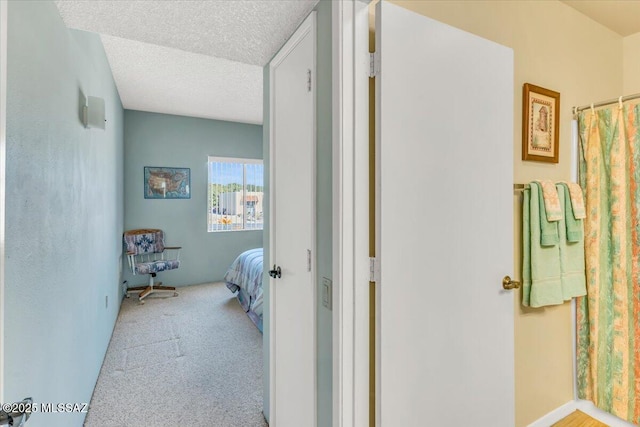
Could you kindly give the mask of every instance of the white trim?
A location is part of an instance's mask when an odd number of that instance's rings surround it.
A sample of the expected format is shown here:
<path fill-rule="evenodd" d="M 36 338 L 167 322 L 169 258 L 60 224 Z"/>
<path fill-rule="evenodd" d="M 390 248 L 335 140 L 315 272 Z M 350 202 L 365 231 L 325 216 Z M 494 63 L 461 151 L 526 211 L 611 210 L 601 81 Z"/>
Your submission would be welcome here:
<path fill-rule="evenodd" d="M 332 80 L 333 128 L 332 133 L 333 157 L 332 161 L 333 207 L 333 271 L 334 283 L 332 320 L 333 324 L 333 370 L 332 393 L 333 405 L 332 424 L 336 427 L 348 426 L 353 417 L 353 376 L 351 362 L 353 355 L 352 339 L 353 333 L 353 319 L 344 313 L 345 305 L 353 306 L 353 287 L 346 284 L 352 282 L 347 279 L 352 273 L 353 265 L 348 258 L 352 251 L 352 243 L 345 235 L 351 225 L 350 220 L 353 214 L 352 197 L 349 184 L 352 177 L 344 174 L 344 164 L 351 159 L 344 156 L 350 154 L 348 148 L 353 142 L 348 132 L 352 125 L 347 117 L 353 106 L 349 91 L 353 89 L 347 77 L 351 65 L 346 56 L 350 51 L 349 44 L 351 34 L 346 29 L 351 19 L 352 6 L 350 1 L 332 3 L 332 57 L 333 61 Z"/>
<path fill-rule="evenodd" d="M 353 114 L 354 126 L 354 154 L 353 167 L 347 166 L 347 170 L 352 170 L 354 174 L 353 197 L 354 201 L 353 236 L 354 255 L 353 259 L 354 271 L 354 343 L 353 365 L 354 373 L 354 427 L 368 427 L 370 423 L 369 416 L 370 404 L 370 336 L 369 332 L 370 324 L 369 295 L 370 291 L 369 280 L 369 255 L 370 225 L 369 221 L 370 203 L 369 193 L 370 185 L 369 175 L 370 161 L 369 143 L 370 139 L 369 128 L 369 25 L 369 7 L 366 3 L 354 2 L 354 62 L 353 70 L 354 78 L 354 96 L 355 110 Z"/>
<path fill-rule="evenodd" d="M 273 259 L 275 253 L 275 223 L 274 218 L 276 214 L 273 195 L 275 187 L 275 125 L 274 121 L 275 101 L 275 70 L 303 39 L 309 33 L 314 34 L 313 73 L 317 71 L 317 12 L 312 11 L 305 20 L 270 62 L 269 67 L 269 107 L 270 111 L 269 144 L 269 237 L 270 255 Z M 277 416 L 275 403 L 276 363 L 274 347 L 272 344 L 276 335 L 275 330 L 275 317 L 271 314 L 275 313 L 275 303 L 272 292 L 269 303 L 270 322 L 269 333 L 269 358 L 270 362 L 269 371 L 269 425 L 277 426 Z M 311 244 L 315 254 L 316 240 L 316 147 L 317 124 L 316 113 L 316 86 L 315 81 L 318 79 L 312 78 L 313 89 L 313 146 L 310 169 L 313 174 L 313 190 L 310 195 L 314 214 L 312 221 Z M 313 330 L 317 331 L 317 296 L 316 263 L 317 255 L 313 255 L 312 260 L 312 280 L 314 289 L 313 314 Z M 315 427 L 317 423 L 317 356 L 314 361 L 314 404 L 313 425 L 308 427 Z M 317 355 L 317 334 L 315 334 L 313 354 Z M 273 279 L 270 279 L 270 289 L 274 290 Z"/>
<path fill-rule="evenodd" d="M 334 283 L 333 306 L 333 427 L 369 427 L 369 308 L 369 150 L 368 7 L 366 3 L 347 0 L 332 3 L 333 56 L 333 271 Z"/>
<path fill-rule="evenodd" d="M 577 408 L 575 401 L 570 401 L 565 404 L 557 408 L 545 415 L 539 419 L 528 425 L 528 427 L 548 427 L 564 418 L 574 412 Z"/>
<path fill-rule="evenodd" d="M 288 56 L 302 40 L 306 35 L 312 31 L 316 30 L 316 17 L 317 13 L 316 11 L 312 11 L 302 24 L 298 28 L 294 34 L 290 38 L 281 49 L 274 57 L 270 63 L 270 72 L 279 66 Z M 272 105 L 274 100 L 270 90 L 270 103 Z M 270 83 L 275 83 L 273 76 L 270 74 Z M 273 105 L 269 106 L 273 108 Z"/>
<path fill-rule="evenodd" d="M 593 418 L 612 427 L 635 427 L 636 425 L 623 420 L 596 407 L 592 402 L 584 400 L 573 400 L 555 409 L 527 426 L 528 427 L 548 427 L 561 420 L 577 410 L 581 411 Z"/>
<path fill-rule="evenodd" d="M 262 164 L 264 163 L 263 159 L 241 158 L 230 157 L 212 156 L 208 156 L 208 163 L 214 162 L 221 163 L 235 163 L 256 164 Z"/>
<path fill-rule="evenodd" d="M 312 185 L 313 191 L 310 192 L 311 203 L 313 215 L 311 227 L 311 248 L 312 252 L 311 261 L 311 273 L 313 289 L 313 330 L 315 334 L 313 353 L 314 355 L 314 385 L 313 383 L 314 396 L 313 425 L 309 427 L 316 427 L 318 420 L 318 397 L 317 360 L 318 351 L 317 332 L 318 328 L 317 323 L 318 309 L 317 256 L 317 150 L 317 69 L 317 42 L 318 38 L 317 33 L 317 11 L 312 11 L 300 27 L 309 26 L 314 38 L 313 66 L 312 71 L 310 88 L 313 99 L 312 103 L 313 107 L 313 144 L 311 162 L 309 166 L 313 179 Z"/>
<path fill-rule="evenodd" d="M 0 402 L 4 402 L 4 368 L 5 364 L 4 353 L 4 332 L 5 322 L 4 318 L 5 284 L 5 202 L 6 154 L 6 123 L 7 115 L 6 111 L 7 99 L 7 50 L 8 0 L 0 0 Z"/>
<path fill-rule="evenodd" d="M 268 184 L 269 218 L 269 254 L 271 257 L 266 264 L 269 267 L 275 248 L 274 240 L 275 226 L 274 216 L 275 212 L 274 206 L 273 187 L 275 182 L 274 163 L 275 144 L 274 143 L 274 118 L 272 113 L 275 109 L 275 102 L 274 91 L 275 79 L 273 73 L 275 66 L 270 63 L 269 70 L 269 129 L 269 180 Z M 275 396 L 275 353 L 274 348 L 271 344 L 273 340 L 272 332 L 274 328 L 273 324 L 274 322 L 273 315 L 275 307 L 272 294 L 270 295 L 268 308 L 269 310 L 269 338 L 268 342 L 269 362 L 269 373 L 268 386 L 269 390 L 268 403 L 268 423 L 275 426 L 274 418 L 275 406 L 274 400 Z M 274 283 L 273 277 L 269 279 L 269 293 L 273 289 Z"/>
<path fill-rule="evenodd" d="M 584 400 L 577 400 L 575 403 L 577 409 L 585 413 L 595 419 L 611 427 L 637 427 L 637 425 L 628 422 L 619 418 L 596 407 L 592 402 Z"/>
<path fill-rule="evenodd" d="M 381 150 L 381 131 L 382 103 L 378 102 L 381 98 L 381 76 L 377 76 L 375 83 L 375 119 L 375 141 L 374 145 L 375 159 L 374 185 L 375 187 L 375 222 L 374 226 L 375 232 L 375 254 L 379 262 L 381 255 L 381 202 L 379 186 L 381 179 L 381 158 L 379 154 Z M 380 336 L 382 328 L 381 303 L 381 284 L 379 280 L 375 287 L 375 397 L 375 427 L 382 427 L 382 418 L 381 413 L 383 391 L 381 385 L 381 370 L 382 349 Z M 381 20 L 381 12 L 382 2 L 375 3 L 374 27 L 375 37 L 375 49 L 381 61 L 381 33 L 382 29 Z"/>

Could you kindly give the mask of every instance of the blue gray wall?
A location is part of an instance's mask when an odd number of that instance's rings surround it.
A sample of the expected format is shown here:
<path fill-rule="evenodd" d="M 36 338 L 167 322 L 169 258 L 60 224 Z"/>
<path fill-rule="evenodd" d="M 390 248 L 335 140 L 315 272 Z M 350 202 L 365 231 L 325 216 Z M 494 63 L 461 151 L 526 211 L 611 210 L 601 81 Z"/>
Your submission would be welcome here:
<path fill-rule="evenodd" d="M 123 110 L 100 39 L 94 34 L 66 30 L 53 1 L 11 1 L 8 5 L 8 80 L 7 105 L 5 333 L 5 397 L 9 402 L 32 396 L 36 402 L 89 402 L 105 354 L 120 305 L 119 266 L 123 220 Z M 107 122 L 105 131 L 84 129 L 80 119 L 80 107 L 86 95 L 104 97 Z M 29 422 L 29 426 L 81 426 L 85 414 L 49 414 L 35 413 Z"/>
<path fill-rule="evenodd" d="M 182 246 L 180 269 L 160 273 L 157 279 L 168 285 L 182 286 L 222 280 L 226 270 L 238 254 L 248 249 L 262 246 L 262 231 L 207 232 L 207 168 L 208 156 L 216 156 L 261 159 L 263 155 L 262 126 L 214 120 L 126 110 L 124 138 L 125 144 L 125 164 L 124 171 L 125 193 L 124 229 L 147 228 L 159 228 L 165 231 L 166 244 L 170 246 Z M 184 167 L 191 169 L 191 199 L 144 199 L 143 186 L 143 170 L 145 166 Z M 124 278 L 132 285 L 146 283 L 148 276 L 134 276 L 125 268 Z"/>
<path fill-rule="evenodd" d="M 317 296 L 317 395 L 318 427 L 328 427 L 332 425 L 332 312 L 323 306 L 321 287 L 323 276 L 333 281 L 332 272 L 332 217 L 333 213 L 332 200 L 332 33 L 331 12 L 332 8 L 330 0 L 321 0 L 316 7 L 317 15 L 317 56 L 316 85 L 317 95 L 316 124 L 317 128 L 316 141 L 317 172 L 316 179 L 316 210 Z M 269 64 L 264 69 L 264 145 L 265 177 L 269 176 L 268 166 L 269 158 Z M 269 316 L 266 312 L 264 322 L 264 399 L 265 417 L 269 417 L 269 340 L 268 330 L 270 323 Z M 268 311 L 270 297 L 268 275 L 263 281 L 265 292 L 265 310 Z M 265 262 L 269 259 L 269 232 L 264 230 Z M 265 205 L 265 224 L 270 219 L 269 206 Z M 269 192 L 269 184 L 266 182 L 265 191 Z"/>

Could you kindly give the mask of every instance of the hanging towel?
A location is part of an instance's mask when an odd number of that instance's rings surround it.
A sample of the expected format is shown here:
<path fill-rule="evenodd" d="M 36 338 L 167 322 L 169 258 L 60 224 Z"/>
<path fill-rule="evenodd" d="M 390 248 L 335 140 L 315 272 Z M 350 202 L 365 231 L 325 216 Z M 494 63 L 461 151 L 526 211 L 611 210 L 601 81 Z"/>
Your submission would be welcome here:
<path fill-rule="evenodd" d="M 574 209 L 575 204 L 574 204 L 570 195 L 571 190 L 568 184 L 569 183 L 561 182 L 557 184 L 558 192 L 561 197 L 561 202 L 564 207 L 564 218 L 560 221 L 566 223 L 566 238 L 567 242 L 579 242 L 583 240 L 584 233 L 583 232 L 583 220 L 576 217 Z M 562 243 L 562 238 L 560 235 L 560 240 Z"/>
<path fill-rule="evenodd" d="M 574 219 L 586 219 L 586 212 L 583 194 L 582 190 L 579 184 L 572 182 L 560 182 L 567 185 L 568 187 L 573 213 Z"/>
<path fill-rule="evenodd" d="M 541 188 L 544 199 L 544 206 L 546 213 L 546 219 L 550 222 L 559 221 L 563 215 L 563 208 L 560 203 L 555 184 L 550 180 L 535 180 Z"/>
<path fill-rule="evenodd" d="M 538 195 L 535 199 L 538 201 L 537 205 L 540 213 L 538 214 L 540 231 L 539 241 L 542 246 L 556 246 L 559 242 L 558 225 L 558 221 L 549 221 L 548 218 L 543 200 L 543 190 L 542 186 L 534 182 L 533 181 L 530 185 L 532 197 L 533 197 L 534 188 Z M 554 184 L 553 186 L 555 195 L 556 200 L 557 198 L 557 191 Z M 559 199 L 558 204 L 559 206 Z"/>
<path fill-rule="evenodd" d="M 564 302 L 562 289 L 559 245 L 551 246 L 542 246 L 541 241 L 541 219 L 546 219 L 545 211 L 539 207 L 543 203 L 539 185 L 531 182 L 530 189 L 523 190 L 523 296 L 522 305 L 536 307 L 561 304 Z M 553 223 L 557 229 L 557 221 Z"/>
<path fill-rule="evenodd" d="M 522 304 L 525 306 L 530 306 L 531 276 L 531 237 L 530 204 L 531 192 L 530 188 L 525 188 L 523 191 L 522 226 L 522 252 L 523 256 L 522 275 Z"/>
<path fill-rule="evenodd" d="M 565 184 L 557 184 L 558 192 L 561 204 L 566 207 L 565 214 L 559 225 L 560 242 L 559 246 L 561 273 L 561 279 L 563 298 L 566 301 L 574 297 L 586 295 L 585 259 L 584 256 L 584 245 L 582 225 L 582 220 L 574 220 L 568 186 Z M 570 241 L 568 238 L 570 228 L 579 228 L 579 232 L 573 231 L 575 237 L 579 236 L 578 241 Z M 569 223 L 572 219 L 574 223 L 570 227 Z"/>

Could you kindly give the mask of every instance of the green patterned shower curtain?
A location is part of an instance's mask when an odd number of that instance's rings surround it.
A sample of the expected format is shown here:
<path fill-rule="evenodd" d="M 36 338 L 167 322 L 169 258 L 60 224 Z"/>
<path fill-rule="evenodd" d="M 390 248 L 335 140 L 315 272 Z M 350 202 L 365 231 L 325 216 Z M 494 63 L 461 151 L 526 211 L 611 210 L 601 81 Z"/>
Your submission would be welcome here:
<path fill-rule="evenodd" d="M 580 183 L 585 194 L 587 214 L 585 221 L 585 252 L 587 287 L 587 296 L 579 298 L 577 314 L 577 369 L 579 397 L 593 402 L 601 409 L 634 423 L 640 423 L 640 165 L 640 108 L 638 102 L 594 111 L 586 110 L 579 114 L 580 150 Z"/>

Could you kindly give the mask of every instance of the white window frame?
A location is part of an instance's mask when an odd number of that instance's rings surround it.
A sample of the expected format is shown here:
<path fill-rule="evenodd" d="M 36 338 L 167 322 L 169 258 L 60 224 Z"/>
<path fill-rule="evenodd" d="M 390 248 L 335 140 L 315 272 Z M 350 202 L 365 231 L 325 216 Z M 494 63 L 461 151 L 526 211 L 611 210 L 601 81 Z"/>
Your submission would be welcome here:
<path fill-rule="evenodd" d="M 243 164 L 243 177 L 242 181 L 243 193 L 243 200 L 246 196 L 247 189 L 246 176 L 246 165 L 253 164 L 260 164 L 264 167 L 264 159 L 241 158 L 217 156 L 208 156 L 207 169 L 207 232 L 213 233 L 226 232 L 232 232 L 255 231 L 262 232 L 264 228 L 264 221 L 261 228 L 246 228 L 246 207 L 243 202 L 243 227 L 239 229 L 219 230 L 210 230 L 210 224 L 209 219 L 210 211 L 210 189 L 209 187 L 211 183 L 210 166 L 211 162 L 220 163 L 224 163 Z M 264 192 L 264 176 L 263 178 L 263 194 Z"/>

